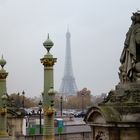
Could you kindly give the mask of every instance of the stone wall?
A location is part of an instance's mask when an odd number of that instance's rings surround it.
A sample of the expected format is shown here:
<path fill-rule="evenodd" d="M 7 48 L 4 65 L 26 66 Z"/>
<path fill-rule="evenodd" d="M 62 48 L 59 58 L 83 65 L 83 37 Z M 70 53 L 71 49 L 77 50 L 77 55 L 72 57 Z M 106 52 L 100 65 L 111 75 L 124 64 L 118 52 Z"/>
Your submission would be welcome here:
<path fill-rule="evenodd" d="M 70 134 L 56 135 L 55 136 L 55 140 L 60 140 L 60 138 L 64 140 L 92 140 L 91 133 L 72 133 Z M 33 136 L 18 136 L 14 139 L 17 140 L 42 140 L 42 136 L 40 135 L 35 135 Z"/>
<path fill-rule="evenodd" d="M 120 132 L 120 139 L 123 140 L 140 140 L 140 127 L 139 129 L 137 128 L 138 129 L 134 128 L 123 128 Z"/>

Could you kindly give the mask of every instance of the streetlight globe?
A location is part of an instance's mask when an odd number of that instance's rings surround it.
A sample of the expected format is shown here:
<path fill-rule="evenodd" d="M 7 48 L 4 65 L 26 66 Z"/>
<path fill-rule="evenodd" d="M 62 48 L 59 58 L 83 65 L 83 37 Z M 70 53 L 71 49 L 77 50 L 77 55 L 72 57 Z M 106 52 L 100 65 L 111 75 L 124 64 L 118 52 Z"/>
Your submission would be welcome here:
<path fill-rule="evenodd" d="M 48 94 L 50 97 L 54 97 L 57 92 L 58 91 L 56 91 L 52 88 L 50 88 L 48 92 Z"/>
<path fill-rule="evenodd" d="M 23 95 L 25 95 L 25 91 L 23 89 L 22 94 Z"/>
<path fill-rule="evenodd" d="M 54 44 L 51 40 L 50 41 L 49 35 L 48 33 L 48 37 L 47 40 L 43 43 L 44 47 L 47 49 L 48 53 L 52 47 Z"/>
<path fill-rule="evenodd" d="M 39 106 L 40 109 L 42 106 L 42 104 L 41 99 L 38 104 Z"/>
<path fill-rule="evenodd" d="M 50 98 L 50 103 L 51 107 L 54 106 L 55 94 L 58 92 L 56 91 L 52 88 L 50 88 L 48 92 L 48 94 Z"/>

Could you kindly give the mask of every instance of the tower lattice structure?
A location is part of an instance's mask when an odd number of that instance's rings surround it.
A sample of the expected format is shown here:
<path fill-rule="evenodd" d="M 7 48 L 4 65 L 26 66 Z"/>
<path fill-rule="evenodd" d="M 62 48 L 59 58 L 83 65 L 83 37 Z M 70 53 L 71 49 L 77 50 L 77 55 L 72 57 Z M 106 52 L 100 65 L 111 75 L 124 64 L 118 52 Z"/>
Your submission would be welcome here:
<path fill-rule="evenodd" d="M 66 49 L 65 60 L 64 75 L 62 79 L 62 81 L 59 92 L 64 96 L 75 95 L 78 90 L 77 87 L 73 73 L 72 65 L 71 52 L 71 43 L 70 41 L 71 35 L 69 31 L 69 29 L 66 33 Z"/>

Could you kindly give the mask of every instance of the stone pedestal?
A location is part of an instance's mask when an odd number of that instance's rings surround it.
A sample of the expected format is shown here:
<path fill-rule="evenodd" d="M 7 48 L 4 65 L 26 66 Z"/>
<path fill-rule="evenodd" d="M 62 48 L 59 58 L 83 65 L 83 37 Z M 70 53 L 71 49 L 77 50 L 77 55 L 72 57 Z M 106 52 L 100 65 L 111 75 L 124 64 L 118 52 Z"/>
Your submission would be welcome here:
<path fill-rule="evenodd" d="M 134 82 L 136 83 L 119 84 L 117 85 L 115 90 L 111 90 L 108 94 L 107 98 L 101 103 L 96 107 L 91 107 L 88 111 L 85 118 L 84 119 L 88 125 L 89 124 L 92 128 L 93 132 L 93 140 L 96 140 L 98 136 L 104 140 L 140 140 L 140 82 Z"/>

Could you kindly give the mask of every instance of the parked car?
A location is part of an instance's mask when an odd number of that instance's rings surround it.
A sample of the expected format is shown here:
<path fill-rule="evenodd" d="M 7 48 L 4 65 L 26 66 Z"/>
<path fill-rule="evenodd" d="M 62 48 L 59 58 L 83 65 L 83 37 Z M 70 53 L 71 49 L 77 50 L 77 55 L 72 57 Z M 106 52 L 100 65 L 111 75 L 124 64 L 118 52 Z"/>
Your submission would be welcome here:
<path fill-rule="evenodd" d="M 82 112 L 78 112 L 74 114 L 74 117 L 80 117 L 78 118 L 82 117 L 83 118 L 85 116 L 86 112 L 80 111 Z"/>

